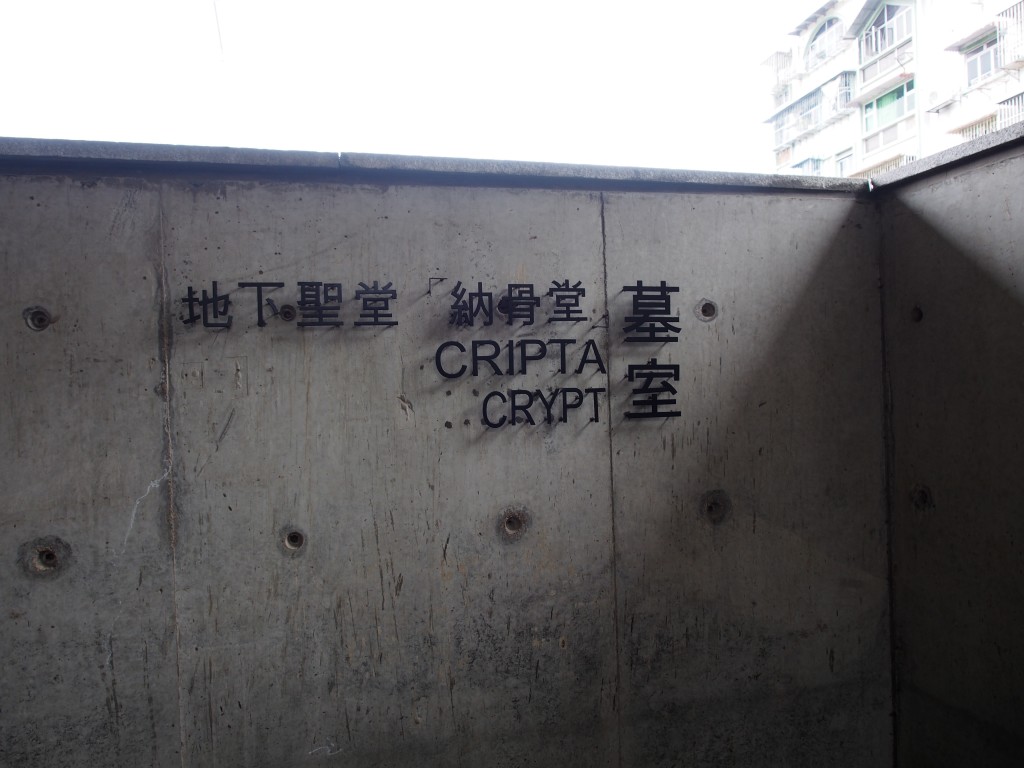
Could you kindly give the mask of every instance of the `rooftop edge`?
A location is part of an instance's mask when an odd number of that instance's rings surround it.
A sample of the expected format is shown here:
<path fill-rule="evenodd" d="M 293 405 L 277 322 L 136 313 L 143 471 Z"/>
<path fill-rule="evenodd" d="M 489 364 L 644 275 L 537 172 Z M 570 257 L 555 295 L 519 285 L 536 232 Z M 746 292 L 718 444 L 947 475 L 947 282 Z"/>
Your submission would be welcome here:
<path fill-rule="evenodd" d="M 125 143 L 0 137 L 0 163 L 9 166 L 26 165 L 110 167 L 112 171 L 134 165 L 154 169 L 204 170 L 267 172 L 268 176 L 282 171 L 305 172 L 338 179 L 399 177 L 427 183 L 438 181 L 493 185 L 512 182 L 527 186 L 648 187 L 705 187 L 845 193 L 863 192 L 867 186 L 864 180 L 836 178 L 574 164 L 351 153 L 339 153 Z"/>
<path fill-rule="evenodd" d="M 647 189 L 693 187 L 841 193 L 860 193 L 901 184 L 1000 151 L 1024 145 L 1024 121 L 980 137 L 867 180 L 845 178 L 666 169 L 656 168 L 352 153 L 343 153 L 47 139 L 0 137 L 0 165 L 7 169 L 45 165 L 49 170 L 67 168 L 107 169 L 115 173 L 142 166 L 146 171 L 211 172 L 245 171 L 249 175 L 274 175 L 284 172 L 312 175 L 343 182 L 349 180 L 398 180 L 422 183 L 475 184 L 486 186 L 566 187 Z"/>

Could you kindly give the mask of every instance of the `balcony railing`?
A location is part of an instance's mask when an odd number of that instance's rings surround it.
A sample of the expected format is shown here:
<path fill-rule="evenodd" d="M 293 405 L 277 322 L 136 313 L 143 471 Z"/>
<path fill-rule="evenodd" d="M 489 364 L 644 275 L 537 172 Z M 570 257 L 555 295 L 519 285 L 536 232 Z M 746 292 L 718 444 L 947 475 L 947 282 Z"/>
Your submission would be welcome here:
<path fill-rule="evenodd" d="M 999 27 L 999 60 L 1002 67 L 1009 69 L 1018 69 L 1024 66 L 1024 1 L 1017 3 L 998 14 L 997 20 Z"/>
<path fill-rule="evenodd" d="M 1020 122 L 1024 119 L 1024 92 L 1009 99 L 999 102 L 997 109 L 998 127 L 1001 129 Z"/>
<path fill-rule="evenodd" d="M 998 119 L 997 115 L 990 115 L 986 117 L 959 129 L 955 132 L 964 140 L 972 140 L 988 134 L 998 129 Z"/>
<path fill-rule="evenodd" d="M 784 86 L 794 77 L 793 57 L 791 52 L 783 51 L 777 51 L 770 56 L 764 63 L 774 75 L 777 89 Z"/>
<path fill-rule="evenodd" d="M 843 71 L 840 75 L 801 99 L 776 116 L 774 121 L 775 133 L 775 147 L 780 147 L 795 140 L 805 134 L 813 131 L 824 125 L 836 117 L 850 111 L 856 73 Z"/>
<path fill-rule="evenodd" d="M 899 155 L 891 159 L 853 174 L 852 178 L 870 179 L 884 173 L 895 170 L 916 161 L 918 157 L 911 155 Z"/>
<path fill-rule="evenodd" d="M 845 45 L 845 41 L 843 37 L 844 27 L 842 23 L 837 20 L 832 20 L 835 21 L 816 37 L 808 46 L 805 57 L 805 67 L 808 72 L 839 53 Z"/>

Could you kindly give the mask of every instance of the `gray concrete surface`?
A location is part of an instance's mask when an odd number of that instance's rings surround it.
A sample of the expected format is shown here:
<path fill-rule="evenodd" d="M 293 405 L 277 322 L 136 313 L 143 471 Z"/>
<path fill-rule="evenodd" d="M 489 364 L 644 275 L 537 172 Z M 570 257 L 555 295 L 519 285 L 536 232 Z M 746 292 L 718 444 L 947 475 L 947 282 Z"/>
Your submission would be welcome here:
<path fill-rule="evenodd" d="M 879 234 L 872 206 L 851 200 L 823 202 L 794 195 L 612 195 L 606 196 L 607 259 L 612 329 L 618 329 L 630 309 L 630 298 L 618 290 L 642 270 L 680 285 L 681 340 L 648 350 L 612 335 L 610 377 L 613 384 L 648 351 L 681 366 L 680 420 L 653 425 L 612 419 L 613 481 L 619 606 L 623 765 L 887 765 L 891 758 L 886 536 L 883 510 L 882 398 L 876 248 Z M 719 314 L 709 323 L 696 318 L 705 298 L 713 301 Z M 620 389 L 612 411 L 622 411 L 629 393 Z M 728 500 L 707 509 L 716 489 Z"/>
<path fill-rule="evenodd" d="M 322 152 L 278 151 L 220 147 L 194 147 L 82 141 L 0 138 L 0 171 L 4 163 L 13 163 L 19 168 L 31 167 L 32 160 L 47 167 L 86 169 L 98 168 L 104 173 L 180 174 L 210 172 L 228 176 L 247 170 L 262 178 L 276 174 L 316 176 L 344 182 L 380 180 L 385 183 L 491 186 L 538 188 L 636 189 L 723 188 L 759 190 L 769 193 L 785 189 L 836 194 L 865 193 L 868 185 L 864 180 L 741 173 L 528 162 Z"/>
<path fill-rule="evenodd" d="M 8 662 L 0 673 L 0 763 L 64 765 L 731 765 L 884 766 L 899 765 L 1012 764 L 1020 755 L 1020 490 L 1014 471 L 1020 307 L 1014 281 L 1019 151 L 964 163 L 867 194 L 865 185 L 667 172 L 454 161 L 0 140 L 0 254 L 5 270 L 3 371 L 6 556 L 0 565 Z M 458 283 L 500 296 L 510 283 L 534 285 L 541 298 L 532 326 L 497 309 L 492 326 L 455 327 L 448 321 Z M 316 313 L 299 305 L 299 280 L 342 284 L 341 327 L 297 327 Z M 393 285 L 392 326 L 359 326 L 358 282 Z M 215 280 L 230 300 L 230 329 L 184 323 L 190 311 Z M 557 305 L 546 289 L 565 280 L 581 292 L 577 322 L 547 322 Z M 625 341 L 646 310 L 675 341 Z M 633 297 L 663 280 L 675 290 L 661 315 Z M 652 391 L 676 416 L 641 419 Z M 264 291 L 260 326 L 256 290 L 239 282 L 283 282 Z"/>
<path fill-rule="evenodd" d="M 1020 244 L 1024 238 L 1024 201 L 1021 194 L 1022 150 L 1017 148 L 895 188 L 883 197 L 887 366 L 892 395 L 892 550 L 899 707 L 899 764 L 911 766 L 1020 766 L 1024 760 L 1024 548 L 1024 480 L 1020 468 L 1024 398 L 1021 377 L 1024 367 L 1024 286 L 1021 282 Z"/>
<path fill-rule="evenodd" d="M 1024 123 L 1019 122 L 1002 129 L 963 143 L 875 177 L 871 179 L 872 190 L 898 185 L 905 182 L 918 180 L 927 175 L 945 170 L 955 170 L 965 162 L 975 162 L 991 154 L 1004 152 L 1007 147 L 1020 144 L 1024 138 Z"/>
<path fill-rule="evenodd" d="M 0 674 L 0 763 L 11 766 L 48 762 L 58 765 L 170 765 L 178 759 L 179 721 L 171 483 L 167 400 L 161 395 L 165 361 L 161 330 L 164 313 L 158 193 L 119 183 L 85 184 L 66 178 L 6 178 L 0 185 L 0 257 L 5 275 L 2 396 L 4 440 L 0 441 L 5 495 L 2 523 L 6 548 L 1 563 L 4 665 Z M 41 305 L 52 315 L 53 324 L 40 332 L 29 329 L 23 311 Z"/>

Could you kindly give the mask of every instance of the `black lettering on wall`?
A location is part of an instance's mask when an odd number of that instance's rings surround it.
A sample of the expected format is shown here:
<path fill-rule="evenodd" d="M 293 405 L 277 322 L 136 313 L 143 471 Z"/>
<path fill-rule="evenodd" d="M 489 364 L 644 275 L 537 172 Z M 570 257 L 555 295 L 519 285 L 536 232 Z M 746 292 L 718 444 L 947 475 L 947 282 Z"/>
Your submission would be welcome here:
<path fill-rule="evenodd" d="M 446 341 L 437 348 L 435 355 L 435 366 L 439 374 L 444 377 L 450 379 L 458 378 L 465 374 L 467 367 L 464 363 L 454 374 L 443 368 L 441 360 L 442 354 L 449 347 L 457 349 L 460 353 L 465 353 L 466 349 L 459 341 Z"/>
<path fill-rule="evenodd" d="M 507 402 L 505 395 L 499 391 L 492 391 L 484 398 L 482 406 L 482 420 L 485 425 L 490 428 L 500 428 L 506 423 L 507 419 L 506 415 L 501 415 L 500 420 L 496 422 L 491 421 L 489 417 L 488 406 L 492 398 L 497 397 L 503 403 Z"/>
<path fill-rule="evenodd" d="M 495 375 L 502 375 L 502 371 L 495 362 L 501 350 L 500 346 L 497 341 L 489 340 L 474 340 L 472 343 L 472 376 L 479 376 L 479 363 L 485 362 L 489 364 L 492 370 Z M 485 348 L 489 350 L 489 353 L 482 352 Z"/>
<path fill-rule="evenodd" d="M 587 340 L 585 344 L 583 354 L 580 362 L 575 372 L 578 375 L 583 372 L 585 365 L 597 365 L 599 373 L 606 373 L 606 369 L 595 340 Z"/>

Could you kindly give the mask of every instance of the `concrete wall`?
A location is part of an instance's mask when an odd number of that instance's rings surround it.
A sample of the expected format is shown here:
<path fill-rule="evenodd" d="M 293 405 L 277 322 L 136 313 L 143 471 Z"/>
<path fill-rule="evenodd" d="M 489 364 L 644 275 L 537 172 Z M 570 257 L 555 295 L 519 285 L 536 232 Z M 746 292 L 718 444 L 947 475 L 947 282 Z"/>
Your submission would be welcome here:
<path fill-rule="evenodd" d="M 893 761 L 878 212 L 852 185 L 769 187 L 761 180 L 464 166 L 450 169 L 304 156 L 293 162 L 247 156 L 130 157 L 61 145 L 8 148 L 0 187 L 0 256 L 3 266 L 3 473 L 8 500 L 1 517 L 7 554 L 0 561 L 7 663 L 0 674 L 0 754 L 5 764 L 94 765 L 600 765 L 879 766 Z M 546 323 L 553 299 L 543 298 L 537 323 L 458 328 L 448 323 L 456 283 L 500 294 L 508 284 L 567 280 L 585 289 L 579 323 Z M 264 303 L 266 326 L 257 324 L 256 292 L 243 281 L 284 281 L 271 297 L 277 310 L 296 301 L 298 280 L 343 283 L 342 328 L 299 328 Z M 636 281 L 670 285 L 678 342 L 626 343 Z M 628 418 L 645 362 L 678 367 L 676 417 Z M 357 327 L 356 284 L 375 280 L 395 287 L 394 327 Z M 187 288 L 212 290 L 231 291 L 231 329 L 187 325 Z M 471 348 L 499 344 L 498 373 L 485 361 L 472 376 Z"/>
<path fill-rule="evenodd" d="M 1024 479 L 1021 469 L 1024 415 L 1024 346 L 1021 342 L 1024 320 L 1021 245 L 1024 240 L 1024 199 L 1020 193 L 1024 154 L 1019 147 L 967 163 L 960 163 L 889 189 L 882 187 L 887 377 L 891 387 L 892 459 L 892 545 L 898 708 L 898 764 L 912 766 L 1020 766 L 1024 760 Z"/>

